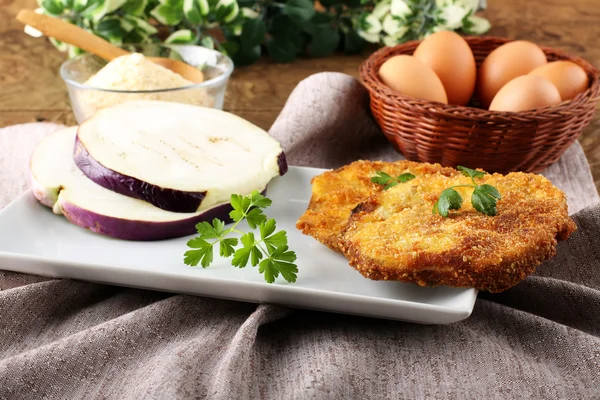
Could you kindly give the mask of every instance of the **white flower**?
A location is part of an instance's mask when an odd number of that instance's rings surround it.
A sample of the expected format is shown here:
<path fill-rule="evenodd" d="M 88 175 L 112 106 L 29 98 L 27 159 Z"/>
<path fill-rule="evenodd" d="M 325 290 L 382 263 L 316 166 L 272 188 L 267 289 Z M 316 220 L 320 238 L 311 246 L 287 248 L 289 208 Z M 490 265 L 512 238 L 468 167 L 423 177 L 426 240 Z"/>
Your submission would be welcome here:
<path fill-rule="evenodd" d="M 389 13 L 391 6 L 390 7 L 391 0 L 384 0 L 377 3 L 377 4 L 374 8 L 371 14 L 372 15 L 376 18 L 380 20 L 381 20 Z"/>
<path fill-rule="evenodd" d="M 470 10 L 456 4 L 453 4 L 446 6 L 441 9 L 441 17 L 444 21 L 443 26 L 448 30 L 453 30 L 457 29 L 461 27 L 463 18 L 468 14 Z"/>
<path fill-rule="evenodd" d="M 484 33 L 488 31 L 491 26 L 490 22 L 486 19 L 478 16 L 472 15 L 467 18 L 467 21 L 473 24 L 465 29 L 466 33 L 475 35 L 479 35 Z"/>
<path fill-rule="evenodd" d="M 377 18 L 371 14 L 366 17 L 364 21 L 366 25 L 366 26 L 364 30 L 366 33 L 373 34 L 377 34 L 381 31 L 382 27 L 381 23 L 378 18 Z"/>
<path fill-rule="evenodd" d="M 412 10 L 404 0 L 391 0 L 391 6 L 390 10 L 392 15 L 400 18 L 404 18 L 412 14 Z"/>
<path fill-rule="evenodd" d="M 477 11 L 481 2 L 480 0 L 436 0 L 436 4 L 437 8 L 443 8 L 452 5 L 456 5 L 465 8 L 469 10 Z"/>
<path fill-rule="evenodd" d="M 380 38 L 378 33 L 369 33 L 362 30 L 358 30 L 357 32 L 359 36 L 360 36 L 365 40 L 372 43 L 379 43 Z"/>
<path fill-rule="evenodd" d="M 479 8 L 480 2 L 481 4 L 480 0 L 460 0 L 457 2 L 462 3 L 463 6 L 469 10 L 477 11 Z"/>
<path fill-rule="evenodd" d="M 254 19 L 255 19 L 259 17 L 259 13 L 252 9 L 247 7 L 244 7 L 240 9 L 242 14 L 245 18 Z"/>
<path fill-rule="evenodd" d="M 405 33 L 406 33 L 407 29 L 408 28 L 404 28 L 403 30 L 398 33 L 394 35 L 389 36 L 385 36 L 382 40 L 385 46 L 391 47 L 401 43 L 402 38 Z"/>
<path fill-rule="evenodd" d="M 393 36 L 399 34 L 404 35 L 408 29 L 402 22 L 395 18 L 389 13 L 384 19 L 382 25 L 383 30 L 389 35 Z"/>
<path fill-rule="evenodd" d="M 447 31 L 448 29 L 443 25 L 439 25 L 434 27 L 425 35 L 425 38 L 435 33 L 442 31 Z"/>

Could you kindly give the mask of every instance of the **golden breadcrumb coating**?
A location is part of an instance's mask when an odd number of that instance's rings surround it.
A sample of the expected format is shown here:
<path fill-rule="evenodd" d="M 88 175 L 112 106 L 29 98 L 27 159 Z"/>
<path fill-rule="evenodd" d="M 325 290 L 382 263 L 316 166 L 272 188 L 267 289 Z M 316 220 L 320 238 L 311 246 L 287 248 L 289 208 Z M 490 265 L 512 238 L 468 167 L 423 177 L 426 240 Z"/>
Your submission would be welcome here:
<path fill-rule="evenodd" d="M 371 182 L 371 178 L 375 176 L 377 171 L 382 171 L 394 177 L 406 172 L 410 172 L 417 177 L 437 173 L 442 175 L 455 176 L 461 174 L 458 171 L 435 164 L 420 163 L 402 160 L 394 162 L 370 161 L 357 161 L 335 170 L 325 172 L 312 179 L 312 196 L 307 210 L 297 221 L 296 227 L 304 233 L 313 237 L 335 251 L 339 251 L 339 234 L 345 227 L 352 211 L 357 205 L 371 196 L 382 191 L 384 186 Z"/>
<path fill-rule="evenodd" d="M 557 240 L 566 240 L 577 227 L 569 217 L 565 194 L 540 175 L 525 173 L 511 173 L 505 176 L 499 174 L 487 175 L 475 181 L 479 184 L 486 183 L 496 187 L 503 197 L 497 204 L 497 216 L 488 216 L 474 210 L 471 204 L 472 188 L 456 188 L 464 200 L 461 210 L 451 211 L 447 219 L 431 212 L 442 190 L 453 185 L 472 183 L 470 178 L 457 174 L 436 174 L 407 182 L 385 191 L 379 191 L 354 209 L 343 232 L 339 237 L 339 247 L 355 269 L 368 278 L 376 280 L 393 280 L 417 283 L 422 286 L 447 285 L 457 287 L 469 287 L 492 292 L 501 292 L 517 284 L 533 272 L 538 265 L 556 254 Z M 336 199 L 331 206 L 340 210 L 336 215 L 326 212 L 327 204 L 311 205 L 322 213 L 313 212 L 309 227 L 319 227 L 320 231 L 305 228 L 311 235 L 319 231 L 321 241 L 328 240 L 343 223 L 344 210 L 336 196 L 327 195 L 326 190 L 336 190 L 331 186 L 325 185 L 322 179 L 314 179 L 321 186 L 314 190 L 321 202 Z M 327 215 L 320 226 L 318 215 Z M 334 180 L 327 178 L 326 183 L 334 184 Z M 348 204 L 359 198 L 357 194 Z M 367 195 L 368 189 L 359 193 Z"/>

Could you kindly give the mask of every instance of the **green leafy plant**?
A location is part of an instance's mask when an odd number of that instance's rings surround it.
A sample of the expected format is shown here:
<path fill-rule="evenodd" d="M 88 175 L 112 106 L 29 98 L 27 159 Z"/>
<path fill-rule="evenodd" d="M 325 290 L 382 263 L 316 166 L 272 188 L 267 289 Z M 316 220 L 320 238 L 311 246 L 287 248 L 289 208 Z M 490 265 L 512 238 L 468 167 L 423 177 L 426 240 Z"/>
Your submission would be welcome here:
<path fill-rule="evenodd" d="M 469 187 L 474 189 L 471 198 L 471 203 L 474 209 L 484 214 L 491 216 L 495 216 L 497 212 L 496 206 L 497 201 L 501 199 L 501 195 L 497 188 L 488 184 L 477 184 L 475 178 L 481 178 L 487 173 L 460 166 L 456 168 L 461 171 L 463 175 L 470 177 L 473 183 L 469 184 L 454 185 L 442 191 L 437 201 L 434 205 L 432 213 L 445 217 L 449 217 L 449 210 L 458 210 L 462 207 L 463 200 L 458 192 L 453 188 L 462 187 Z"/>
<path fill-rule="evenodd" d="M 232 226 L 225 230 L 225 222 L 215 218 L 212 223 L 202 222 L 196 225 L 198 236 L 188 241 L 187 245 L 192 249 L 184 253 L 184 263 L 191 266 L 201 265 L 204 269 L 213 262 L 214 247 L 218 244 L 220 257 L 232 257 L 232 266 L 243 268 L 250 264 L 254 267 L 258 266 L 260 272 L 268 283 L 273 283 L 280 274 L 287 282 L 296 282 L 298 269 L 295 264 L 296 254 L 288 248 L 286 231 L 276 231 L 276 223 L 274 219 L 268 219 L 262 210 L 271 205 L 272 201 L 262 195 L 258 191 L 254 191 L 250 196 L 231 195 L 230 203 L 233 209 L 230 213 L 230 217 L 234 222 Z M 252 230 L 258 229 L 258 239 L 253 231 L 244 232 L 236 228 L 244 219 Z M 242 238 L 227 237 L 234 233 L 240 234 Z M 241 241 L 242 247 L 236 248 Z"/>
<path fill-rule="evenodd" d="M 237 65 L 247 65 L 257 61 L 265 52 L 277 62 L 289 62 L 300 56 L 324 57 L 339 49 L 349 53 L 360 52 L 369 42 L 389 46 L 426 36 L 439 30 L 459 30 L 471 34 L 479 34 L 489 30 L 489 21 L 473 15 L 479 6 L 479 0 L 225 0 L 39 0 L 39 12 L 63 19 L 90 31 L 114 44 L 160 42 L 178 44 L 197 44 L 218 50 L 231 56 Z M 80 54 L 80 49 L 52 40 L 57 47 L 73 56 Z M 29 27 L 28 33 L 37 33 Z"/>

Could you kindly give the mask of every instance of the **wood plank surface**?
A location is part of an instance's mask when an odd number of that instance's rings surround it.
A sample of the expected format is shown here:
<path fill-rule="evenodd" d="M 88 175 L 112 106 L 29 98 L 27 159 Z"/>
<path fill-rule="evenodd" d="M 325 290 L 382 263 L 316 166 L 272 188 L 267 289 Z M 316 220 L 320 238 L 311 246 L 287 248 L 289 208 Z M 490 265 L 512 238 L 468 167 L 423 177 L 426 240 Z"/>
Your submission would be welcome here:
<path fill-rule="evenodd" d="M 65 55 L 59 52 L 44 38 L 32 38 L 24 34 L 21 25 L 13 18 L 20 8 L 36 8 L 36 0 L 0 0 L 0 126 L 44 120 L 68 124 L 75 124 L 65 86 L 59 75 L 59 66 L 65 59 Z M 545 46 L 555 47 L 586 59 L 596 66 L 600 66 L 600 0 L 539 0 L 533 1 L 511 0 L 488 0 L 488 9 L 481 13 L 492 22 L 491 35 L 530 40 Z M 225 108 L 268 130 L 276 118 L 293 88 L 303 79 L 315 73 L 326 71 L 336 71 L 358 76 L 358 66 L 368 54 L 349 56 L 340 54 L 320 59 L 302 59 L 289 64 L 277 64 L 265 59 L 252 66 L 236 69 L 231 79 L 226 96 Z M 600 109 L 596 113 L 593 121 L 581 136 L 580 141 L 589 160 L 597 186 L 600 190 Z"/>

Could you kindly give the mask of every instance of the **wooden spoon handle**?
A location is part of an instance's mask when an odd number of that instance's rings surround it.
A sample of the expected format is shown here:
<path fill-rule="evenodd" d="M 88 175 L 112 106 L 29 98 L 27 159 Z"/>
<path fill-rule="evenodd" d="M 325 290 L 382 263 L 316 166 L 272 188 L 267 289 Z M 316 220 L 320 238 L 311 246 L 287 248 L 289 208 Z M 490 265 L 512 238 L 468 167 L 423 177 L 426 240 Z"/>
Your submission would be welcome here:
<path fill-rule="evenodd" d="M 17 16 L 17 20 L 38 30 L 47 36 L 75 46 L 94 54 L 108 61 L 120 56 L 128 54 L 128 52 L 109 43 L 109 42 L 74 25 L 59 19 L 44 15 L 38 14 L 31 10 L 21 10 Z"/>

